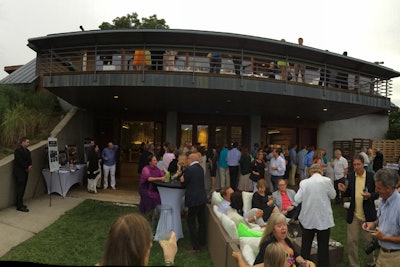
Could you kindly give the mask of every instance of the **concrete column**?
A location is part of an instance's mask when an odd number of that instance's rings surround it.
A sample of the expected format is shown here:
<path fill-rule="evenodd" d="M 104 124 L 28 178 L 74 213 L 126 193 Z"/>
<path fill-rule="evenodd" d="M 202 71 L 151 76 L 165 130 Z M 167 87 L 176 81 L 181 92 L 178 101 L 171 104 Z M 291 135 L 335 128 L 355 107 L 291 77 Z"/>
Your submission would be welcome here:
<path fill-rule="evenodd" d="M 165 129 L 166 127 L 166 141 L 168 141 L 175 144 L 177 143 L 177 112 L 175 111 L 171 111 L 167 112 L 167 113 Z"/>
<path fill-rule="evenodd" d="M 253 147 L 253 143 L 257 143 L 261 144 L 261 138 L 260 134 L 261 130 L 261 116 L 259 115 L 251 115 L 250 118 L 250 136 L 251 144 L 250 142 L 249 147 L 250 151 Z"/>

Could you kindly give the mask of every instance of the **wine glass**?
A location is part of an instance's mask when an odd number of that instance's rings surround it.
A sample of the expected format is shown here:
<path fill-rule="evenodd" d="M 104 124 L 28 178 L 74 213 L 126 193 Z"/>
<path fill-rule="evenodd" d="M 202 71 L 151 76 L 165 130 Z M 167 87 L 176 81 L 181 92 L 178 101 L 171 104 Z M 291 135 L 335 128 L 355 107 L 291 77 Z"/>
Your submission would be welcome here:
<path fill-rule="evenodd" d="M 296 229 L 294 229 L 293 232 L 294 239 L 295 241 L 298 234 L 298 230 Z"/>

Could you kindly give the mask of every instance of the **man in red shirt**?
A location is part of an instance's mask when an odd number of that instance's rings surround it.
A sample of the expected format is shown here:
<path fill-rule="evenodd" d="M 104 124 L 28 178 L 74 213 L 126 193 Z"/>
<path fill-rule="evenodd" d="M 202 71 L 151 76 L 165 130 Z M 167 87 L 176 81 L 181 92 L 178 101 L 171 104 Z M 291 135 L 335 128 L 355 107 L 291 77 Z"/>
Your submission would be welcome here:
<path fill-rule="evenodd" d="M 279 209 L 286 217 L 291 219 L 291 222 L 297 221 L 299 213 L 301 208 L 301 204 L 297 204 L 294 199 L 296 193 L 293 189 L 288 189 L 287 186 L 286 181 L 283 179 L 279 179 L 278 182 L 278 190 L 274 192 L 273 193 L 274 203 Z"/>

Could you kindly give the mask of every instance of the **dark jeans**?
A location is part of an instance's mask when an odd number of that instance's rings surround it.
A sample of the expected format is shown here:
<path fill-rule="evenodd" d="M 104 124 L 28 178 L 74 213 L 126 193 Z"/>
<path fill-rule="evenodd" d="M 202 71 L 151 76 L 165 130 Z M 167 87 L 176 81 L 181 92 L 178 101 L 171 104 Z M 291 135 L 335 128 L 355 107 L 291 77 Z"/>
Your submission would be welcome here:
<path fill-rule="evenodd" d="M 234 191 L 237 191 L 238 181 L 239 170 L 239 166 L 229 166 L 230 181 L 230 185 Z"/>
<path fill-rule="evenodd" d="M 329 267 L 329 245 L 330 229 L 323 230 L 311 229 L 306 229 L 302 227 L 302 235 L 301 256 L 305 259 L 310 259 L 311 248 L 312 246 L 312 242 L 314 239 L 315 234 L 317 234 L 318 251 L 317 252 L 317 261 L 316 265 L 318 266 Z"/>
<path fill-rule="evenodd" d="M 341 204 L 343 201 L 342 197 L 342 193 L 338 188 L 338 183 L 339 183 L 345 184 L 345 179 L 344 177 L 334 181 L 334 186 L 336 193 L 335 203 L 337 204 Z"/>
<path fill-rule="evenodd" d="M 294 207 L 294 209 L 288 212 L 286 216 L 288 218 L 290 218 L 294 220 L 298 220 L 298 217 L 301 210 L 301 202 L 298 206 Z"/>
<path fill-rule="evenodd" d="M 23 208 L 23 199 L 27 183 L 28 175 L 25 175 L 21 176 L 16 176 L 16 207 L 19 208 Z"/>
<path fill-rule="evenodd" d="M 203 205 L 188 208 L 188 212 L 187 223 L 191 240 L 192 248 L 192 249 L 196 250 L 200 250 L 201 246 L 204 246 L 206 243 L 206 223 L 205 204 L 201 204 Z M 197 217 L 198 227 L 196 227 L 196 219 Z"/>
<path fill-rule="evenodd" d="M 220 73 L 221 65 L 221 61 L 222 61 L 221 57 L 211 57 L 210 66 L 210 73 L 218 73 L 218 74 Z"/>
<path fill-rule="evenodd" d="M 233 60 L 235 72 L 236 75 L 240 75 L 242 61 L 241 58 L 235 57 L 233 57 Z"/>
<path fill-rule="evenodd" d="M 275 176 L 271 175 L 271 180 L 273 187 L 273 191 L 279 190 L 278 189 L 278 181 L 279 179 L 283 179 L 285 177 L 283 176 Z"/>

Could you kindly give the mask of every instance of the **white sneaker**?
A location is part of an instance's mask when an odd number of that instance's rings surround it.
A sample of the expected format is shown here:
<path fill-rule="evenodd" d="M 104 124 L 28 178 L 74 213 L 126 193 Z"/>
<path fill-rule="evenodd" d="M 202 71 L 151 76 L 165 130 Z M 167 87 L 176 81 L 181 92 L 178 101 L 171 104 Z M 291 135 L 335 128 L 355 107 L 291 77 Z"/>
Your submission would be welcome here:
<path fill-rule="evenodd" d="M 116 190 L 116 187 L 112 187 L 113 190 Z"/>

